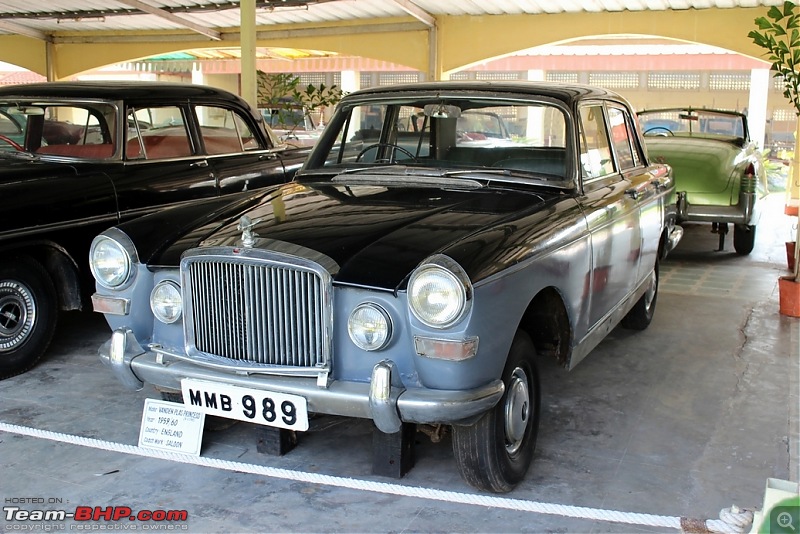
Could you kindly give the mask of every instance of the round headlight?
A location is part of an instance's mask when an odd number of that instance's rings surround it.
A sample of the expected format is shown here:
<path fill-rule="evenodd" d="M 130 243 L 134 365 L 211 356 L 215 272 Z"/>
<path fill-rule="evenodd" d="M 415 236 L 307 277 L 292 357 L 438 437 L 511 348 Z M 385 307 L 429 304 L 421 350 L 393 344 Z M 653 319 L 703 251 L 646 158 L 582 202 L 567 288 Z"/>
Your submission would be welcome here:
<path fill-rule="evenodd" d="M 441 266 L 428 264 L 420 268 L 412 275 L 408 288 L 408 298 L 411 311 L 415 317 L 428 326 L 438 328 L 442 328 L 452 325 L 462 317 L 467 305 L 467 292 L 465 286 L 455 274 Z"/>
<path fill-rule="evenodd" d="M 182 311 L 182 300 L 180 288 L 175 282 L 169 281 L 162 281 L 157 284 L 151 293 L 150 302 L 150 306 L 153 313 L 158 320 L 164 323 L 169 324 L 173 323 L 181 317 Z"/>
<path fill-rule="evenodd" d="M 355 345 L 364 350 L 369 351 L 374 351 L 383 348 L 388 342 L 391 336 L 391 321 L 386 311 L 374 304 L 369 303 L 365 303 L 356 307 L 351 314 L 348 320 L 348 332 L 351 339 Z"/>
<path fill-rule="evenodd" d="M 125 248 L 118 241 L 102 235 L 95 238 L 90 251 L 90 265 L 92 274 L 100 285 L 110 289 L 115 289 L 124 284 L 129 280 L 131 272 L 131 259 Z"/>

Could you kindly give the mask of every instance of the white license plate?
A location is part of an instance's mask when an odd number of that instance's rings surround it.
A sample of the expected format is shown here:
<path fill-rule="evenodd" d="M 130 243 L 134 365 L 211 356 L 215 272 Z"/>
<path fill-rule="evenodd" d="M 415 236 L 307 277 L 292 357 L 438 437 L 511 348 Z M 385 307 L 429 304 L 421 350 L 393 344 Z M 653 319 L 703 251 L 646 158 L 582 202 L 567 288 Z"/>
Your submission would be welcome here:
<path fill-rule="evenodd" d="M 309 428 L 308 421 L 307 401 L 303 396 L 240 387 L 226 384 L 190 379 L 182 379 L 182 390 L 184 403 L 206 414 L 292 430 L 305 431 Z"/>

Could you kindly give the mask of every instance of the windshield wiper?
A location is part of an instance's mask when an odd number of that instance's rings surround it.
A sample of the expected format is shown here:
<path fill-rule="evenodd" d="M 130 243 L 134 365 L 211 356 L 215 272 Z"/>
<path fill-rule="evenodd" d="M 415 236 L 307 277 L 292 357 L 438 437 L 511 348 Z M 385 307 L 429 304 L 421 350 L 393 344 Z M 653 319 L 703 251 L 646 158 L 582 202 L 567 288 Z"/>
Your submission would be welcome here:
<path fill-rule="evenodd" d="M 412 174 L 402 173 L 396 173 L 392 174 L 380 173 L 369 175 L 361 174 L 357 175 L 342 173 L 332 178 L 331 182 L 352 185 L 375 185 L 408 186 L 474 190 L 482 188 L 486 185 L 474 179 L 450 178 L 446 177 L 441 174 L 424 174 L 416 173 Z"/>

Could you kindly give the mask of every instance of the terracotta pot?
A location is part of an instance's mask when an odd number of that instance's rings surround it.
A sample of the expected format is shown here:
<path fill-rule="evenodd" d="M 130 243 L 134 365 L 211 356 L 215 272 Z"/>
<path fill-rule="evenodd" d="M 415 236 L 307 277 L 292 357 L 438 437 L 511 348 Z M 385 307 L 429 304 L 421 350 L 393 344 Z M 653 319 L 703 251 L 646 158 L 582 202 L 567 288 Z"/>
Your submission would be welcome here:
<path fill-rule="evenodd" d="M 793 317 L 800 317 L 800 282 L 795 281 L 794 276 L 785 276 L 779 278 L 779 295 L 780 303 L 779 308 L 780 314 Z"/>
<path fill-rule="evenodd" d="M 796 242 L 785 242 L 787 258 L 788 270 L 794 272 L 795 262 L 795 250 Z"/>

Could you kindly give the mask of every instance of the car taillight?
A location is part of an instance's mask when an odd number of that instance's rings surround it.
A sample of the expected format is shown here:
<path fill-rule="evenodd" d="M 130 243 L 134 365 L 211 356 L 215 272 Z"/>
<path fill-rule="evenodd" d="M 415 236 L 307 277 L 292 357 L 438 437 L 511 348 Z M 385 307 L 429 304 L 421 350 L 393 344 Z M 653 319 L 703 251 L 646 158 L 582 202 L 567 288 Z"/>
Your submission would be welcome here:
<path fill-rule="evenodd" d="M 749 163 L 745 169 L 740 182 L 740 191 L 744 193 L 755 193 L 756 190 L 757 180 L 753 163 Z"/>

